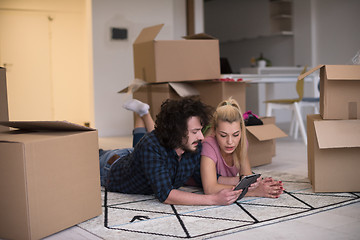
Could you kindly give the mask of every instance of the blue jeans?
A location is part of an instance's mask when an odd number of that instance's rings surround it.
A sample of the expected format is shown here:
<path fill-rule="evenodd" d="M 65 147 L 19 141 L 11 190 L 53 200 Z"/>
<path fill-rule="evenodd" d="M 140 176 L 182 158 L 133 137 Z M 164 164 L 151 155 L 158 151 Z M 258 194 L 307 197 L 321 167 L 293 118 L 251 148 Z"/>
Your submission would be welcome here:
<path fill-rule="evenodd" d="M 107 177 L 112 165 L 118 161 L 123 157 L 133 152 L 133 148 L 125 148 L 123 149 L 106 150 L 100 149 L 99 152 L 100 170 L 100 174 L 101 186 L 106 186 L 107 178 Z M 146 128 L 135 128 L 133 131 L 133 147 L 135 146 L 140 139 L 144 136 L 146 132 Z M 114 155 L 118 155 L 114 157 Z"/>

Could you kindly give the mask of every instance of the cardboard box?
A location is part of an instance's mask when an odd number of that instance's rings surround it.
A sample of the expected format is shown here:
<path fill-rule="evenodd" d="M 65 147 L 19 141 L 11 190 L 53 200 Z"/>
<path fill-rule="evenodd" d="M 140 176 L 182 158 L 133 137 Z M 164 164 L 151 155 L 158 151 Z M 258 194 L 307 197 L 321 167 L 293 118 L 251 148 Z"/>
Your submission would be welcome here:
<path fill-rule="evenodd" d="M 318 115 L 307 115 L 307 122 L 308 150 L 308 176 L 313 187 L 314 192 L 360 192 L 360 175 L 358 172 L 360 168 L 360 120 L 324 120 Z"/>
<path fill-rule="evenodd" d="M 0 67 L 0 121 L 7 121 L 9 120 L 8 107 L 7 90 L 6 75 L 6 69 Z M 1 126 L 0 124 L 0 132 L 9 130 L 9 128 L 4 126 Z"/>
<path fill-rule="evenodd" d="M 360 65 L 320 65 L 298 77 L 300 79 L 310 74 L 319 69 L 320 69 L 320 114 L 323 119 L 360 119 Z"/>
<path fill-rule="evenodd" d="M 232 96 L 240 105 L 241 109 L 245 109 L 246 103 L 245 90 L 246 84 L 243 82 L 231 82 L 213 81 L 209 81 L 204 81 L 182 82 L 184 83 L 177 82 L 149 84 L 143 85 L 133 93 L 133 98 L 137 99 L 150 105 L 150 113 L 154 119 L 160 111 L 161 105 L 166 99 L 178 99 L 182 97 L 193 96 L 198 96 L 202 102 L 215 108 L 217 107 L 220 102 Z M 128 91 L 128 87 L 118 92 L 120 93 L 124 93 Z"/>
<path fill-rule="evenodd" d="M 262 119 L 263 124 L 271 124 L 276 125 L 276 122 L 275 117 L 260 117 L 261 121 Z M 272 143 L 272 156 L 273 158 L 276 154 L 276 138 L 275 138 L 271 141 Z"/>
<path fill-rule="evenodd" d="M 0 151 L 1 155 L 0 164 L 0 238 L 9 239 L 40 239 L 94 217 L 101 214 L 101 197 L 97 131 L 92 129 L 66 122 L 1 122 L 5 125 L 22 129 L 0 133 Z"/>
<path fill-rule="evenodd" d="M 247 132 L 247 137 L 249 145 L 248 151 L 248 155 L 250 162 L 251 167 L 260 166 L 260 165 L 269 164 L 272 162 L 272 158 L 275 154 L 275 139 L 287 136 L 283 131 L 274 124 L 275 120 L 274 118 L 262 118 L 264 125 L 250 126 L 246 126 Z"/>
<path fill-rule="evenodd" d="M 154 40 L 164 25 L 162 24 L 143 29 L 133 44 L 134 66 L 135 78 L 141 79 L 150 83 L 158 82 L 187 81 L 213 79 L 220 79 L 220 65 L 219 44 L 218 40 L 204 34 L 200 34 L 181 40 Z"/>
<path fill-rule="evenodd" d="M 196 81 L 191 83 L 191 84 L 199 93 L 200 98 L 202 102 L 216 108 L 220 102 L 227 99 L 231 97 L 237 101 L 241 108 L 242 112 L 245 112 L 246 106 L 246 82 L 235 82 L 213 81 Z"/>

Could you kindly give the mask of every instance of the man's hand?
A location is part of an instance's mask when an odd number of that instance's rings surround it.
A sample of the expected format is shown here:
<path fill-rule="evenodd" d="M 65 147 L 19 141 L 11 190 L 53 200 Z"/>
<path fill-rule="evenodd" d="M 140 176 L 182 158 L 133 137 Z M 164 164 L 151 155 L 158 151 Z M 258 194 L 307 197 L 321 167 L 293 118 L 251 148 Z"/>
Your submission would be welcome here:
<path fill-rule="evenodd" d="M 235 202 L 238 198 L 242 192 L 242 189 L 235 191 L 232 189 L 223 189 L 218 192 L 219 193 L 214 194 L 215 204 L 216 205 L 229 205 Z"/>

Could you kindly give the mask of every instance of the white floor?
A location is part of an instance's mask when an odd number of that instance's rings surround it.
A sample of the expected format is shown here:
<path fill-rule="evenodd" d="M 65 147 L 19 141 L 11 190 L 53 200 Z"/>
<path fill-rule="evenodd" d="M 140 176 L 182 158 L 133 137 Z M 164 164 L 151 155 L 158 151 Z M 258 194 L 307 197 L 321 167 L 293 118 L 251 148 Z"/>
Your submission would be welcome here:
<path fill-rule="evenodd" d="M 360 239 L 360 203 L 356 203 L 324 212 L 292 220 L 252 229 L 215 238 L 216 239 L 245 239 L 249 240 L 254 239 L 258 240 L 267 239 L 274 239 L 279 240 L 286 239 L 297 239 L 302 240 L 317 239 L 336 240 L 343 239 L 356 240 Z M 299 175 L 307 176 L 307 153 L 306 148 L 301 139 L 295 140 L 289 137 L 281 139 L 278 139 L 276 145 L 276 154 L 271 164 L 254 168 L 261 170 L 269 170 L 282 172 L 286 172 Z M 87 239 L 98 240 L 101 239 L 75 226 L 46 238 L 47 240 L 70 239 L 83 240 Z M 111 138 L 101 138 L 99 142 L 100 148 L 109 149 L 126 147 L 130 147 L 132 143 L 131 136 L 127 137 Z"/>

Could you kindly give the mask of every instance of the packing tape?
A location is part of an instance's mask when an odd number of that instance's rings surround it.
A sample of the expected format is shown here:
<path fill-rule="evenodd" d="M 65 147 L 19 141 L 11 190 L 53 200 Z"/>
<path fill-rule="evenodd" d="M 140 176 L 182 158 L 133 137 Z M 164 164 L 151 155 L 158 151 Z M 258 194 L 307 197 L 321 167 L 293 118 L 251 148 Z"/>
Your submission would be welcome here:
<path fill-rule="evenodd" d="M 349 102 L 348 105 L 348 118 L 351 119 L 357 119 L 357 102 Z"/>

